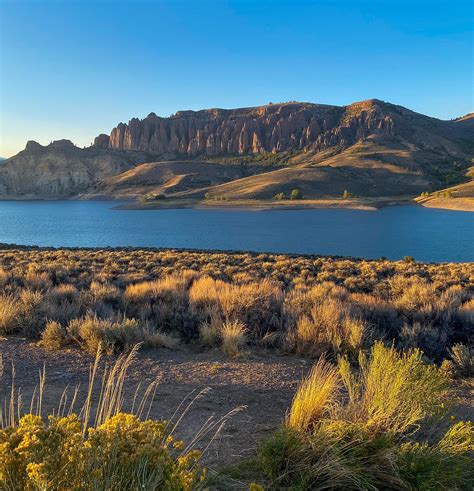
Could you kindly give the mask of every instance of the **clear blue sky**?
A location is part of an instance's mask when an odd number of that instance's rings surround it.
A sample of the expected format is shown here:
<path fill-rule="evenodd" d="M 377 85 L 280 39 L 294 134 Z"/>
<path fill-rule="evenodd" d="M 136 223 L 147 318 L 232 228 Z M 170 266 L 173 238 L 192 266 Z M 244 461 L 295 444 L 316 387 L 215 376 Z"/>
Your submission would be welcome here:
<path fill-rule="evenodd" d="M 181 109 L 248 106 L 288 100 L 307 101 L 342 105 L 370 98 L 380 98 L 432 116 L 447 119 L 473 111 L 473 9 L 471 0 L 315 0 L 311 1 L 189 0 L 147 1 L 1 0 L 1 101 L 0 156 L 10 156 L 23 148 L 29 138 L 46 144 L 55 139 L 68 138 L 78 145 L 88 145 L 99 132 L 108 133 L 113 126 L 134 116 L 143 117 L 152 111 L 167 116 Z"/>

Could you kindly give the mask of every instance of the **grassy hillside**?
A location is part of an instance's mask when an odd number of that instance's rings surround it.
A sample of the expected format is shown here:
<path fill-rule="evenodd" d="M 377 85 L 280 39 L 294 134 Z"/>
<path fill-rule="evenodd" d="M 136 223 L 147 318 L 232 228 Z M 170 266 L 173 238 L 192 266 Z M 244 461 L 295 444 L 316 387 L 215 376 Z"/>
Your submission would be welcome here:
<path fill-rule="evenodd" d="M 431 193 L 425 193 L 416 199 L 416 201 L 426 207 L 451 209 L 454 210 L 474 210 L 474 167 L 471 167 L 465 175 L 472 180 Z"/>
<path fill-rule="evenodd" d="M 157 162 L 141 164 L 117 175 L 105 179 L 95 188 L 94 192 L 100 194 L 116 198 L 137 197 L 142 197 L 148 194 L 155 195 L 171 195 L 188 191 L 197 191 L 229 181 L 241 178 L 246 170 L 240 166 L 220 164 L 198 161 L 172 161 L 170 162 Z"/>

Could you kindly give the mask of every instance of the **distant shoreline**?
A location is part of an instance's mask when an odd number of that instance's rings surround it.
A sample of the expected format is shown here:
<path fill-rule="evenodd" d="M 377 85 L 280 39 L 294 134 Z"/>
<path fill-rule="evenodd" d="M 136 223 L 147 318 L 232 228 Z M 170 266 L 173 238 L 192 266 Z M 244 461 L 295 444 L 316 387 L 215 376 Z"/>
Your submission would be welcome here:
<path fill-rule="evenodd" d="M 149 210 L 172 209 L 210 209 L 233 210 L 261 211 L 280 210 L 330 209 L 349 209 L 369 211 L 376 211 L 382 207 L 395 205 L 402 206 L 409 205 L 418 206 L 417 202 L 411 202 L 406 199 L 376 199 L 354 198 L 345 200 L 339 199 L 299 200 L 212 200 L 173 199 L 149 202 L 133 202 L 117 206 L 113 209 L 122 210 Z"/>
<path fill-rule="evenodd" d="M 235 200 L 231 201 L 178 199 L 149 202 L 132 202 L 114 207 L 115 210 L 154 210 L 177 209 L 208 209 L 231 210 L 261 211 L 284 210 L 329 209 L 348 209 L 368 211 L 377 211 L 382 208 L 392 206 L 405 206 L 424 207 L 463 211 L 474 211 L 474 200 L 464 199 L 458 203 L 458 199 L 434 199 L 427 202 L 420 202 L 407 198 L 355 198 L 346 200 L 338 199 L 304 200 L 294 201 L 286 200 L 282 201 L 270 200 Z"/>
<path fill-rule="evenodd" d="M 127 203 L 113 207 L 114 210 L 143 210 L 200 209 L 260 211 L 286 210 L 325 209 L 347 209 L 367 211 L 377 211 L 388 206 L 408 206 L 433 208 L 457 211 L 474 212 L 474 197 L 444 198 L 432 196 L 425 198 L 419 198 L 405 197 L 333 199 L 271 200 L 242 199 L 230 200 L 178 199 L 166 198 L 168 199 L 146 202 L 141 202 L 130 197 L 113 197 L 96 195 L 92 196 L 82 195 L 73 197 L 4 196 L 0 196 L 0 201 L 10 202 L 15 201 L 98 201 L 126 201 Z"/>

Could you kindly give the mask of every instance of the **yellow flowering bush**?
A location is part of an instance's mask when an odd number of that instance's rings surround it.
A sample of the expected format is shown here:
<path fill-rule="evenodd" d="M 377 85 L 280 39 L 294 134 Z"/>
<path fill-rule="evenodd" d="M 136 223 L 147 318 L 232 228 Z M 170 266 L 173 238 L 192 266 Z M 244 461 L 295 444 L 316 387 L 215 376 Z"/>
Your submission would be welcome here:
<path fill-rule="evenodd" d="M 161 421 L 141 421 L 135 415 L 119 413 L 97 427 L 91 427 L 83 435 L 83 426 L 78 416 L 56 417 L 50 416 L 47 421 L 38 416 L 26 415 L 15 426 L 0 429 L 0 489 L 23 490 L 54 490 L 139 489 L 189 490 L 204 479 L 204 471 L 199 466 L 200 452 L 195 450 L 187 451 L 182 442 L 174 439 L 167 431 L 166 423 Z"/>

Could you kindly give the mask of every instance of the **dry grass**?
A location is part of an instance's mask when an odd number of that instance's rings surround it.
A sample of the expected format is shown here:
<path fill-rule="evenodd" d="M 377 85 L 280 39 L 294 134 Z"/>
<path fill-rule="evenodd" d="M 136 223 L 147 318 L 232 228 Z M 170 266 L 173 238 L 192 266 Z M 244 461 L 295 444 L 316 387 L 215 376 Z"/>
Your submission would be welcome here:
<path fill-rule="evenodd" d="M 469 377 L 474 376 L 474 349 L 468 347 L 459 342 L 453 346 L 449 351 L 450 359 L 443 362 L 442 367 L 449 374 L 456 377 Z"/>
<path fill-rule="evenodd" d="M 323 359 L 320 359 L 314 366 L 309 374 L 299 386 L 292 403 L 289 413 L 287 423 L 289 427 L 304 431 L 309 431 L 314 424 L 321 420 L 322 417 L 327 414 L 336 401 L 339 394 L 340 380 L 338 370 Z"/>
<path fill-rule="evenodd" d="M 60 350 L 69 344 L 69 340 L 66 332 L 59 322 L 55 321 L 49 321 L 41 334 L 41 339 L 39 345 L 47 350 L 52 351 Z"/>
<path fill-rule="evenodd" d="M 13 295 L 9 294 L 10 295 L 0 295 L 0 334 L 8 334 L 13 332 L 19 328 L 20 317 L 22 313 L 22 309 L 21 305 L 18 301 Z"/>
<path fill-rule="evenodd" d="M 199 338 L 201 345 L 208 348 L 212 348 L 217 346 L 221 343 L 222 335 L 222 322 L 214 317 L 208 322 L 204 322 L 200 324 L 199 329 Z"/>
<path fill-rule="evenodd" d="M 190 301 L 193 311 L 207 319 L 218 314 L 223 320 L 243 322 L 251 334 L 257 337 L 265 330 L 278 328 L 280 324 L 283 296 L 280 288 L 266 279 L 258 282 L 251 282 L 240 285 L 227 283 L 220 280 L 205 277 L 194 281 L 189 293 Z"/>
<path fill-rule="evenodd" d="M 292 351 L 316 358 L 325 352 L 334 357 L 342 353 L 356 354 L 359 349 L 370 347 L 374 340 L 393 341 L 398 348 L 421 348 L 430 359 L 440 361 L 449 356 L 449 348 L 457 343 L 471 346 L 474 335 L 473 299 L 474 287 L 474 268 L 472 264 L 426 264 L 411 262 L 372 261 L 264 254 L 218 253 L 140 250 L 54 250 L 0 248 L 1 287 L 0 298 L 0 333 L 19 333 L 36 339 L 50 336 L 43 333 L 49 321 L 59 322 L 63 330 L 83 323 L 82 336 L 74 332 L 71 336 L 87 349 L 94 352 L 99 342 L 118 350 L 138 340 L 153 345 L 175 346 L 177 338 L 186 343 L 198 340 L 205 346 L 222 345 L 222 324 L 239 322 L 244 324 L 248 344 Z"/>
<path fill-rule="evenodd" d="M 243 350 L 247 343 L 246 328 L 244 324 L 238 321 L 228 321 L 223 324 L 221 329 L 222 347 L 223 352 L 228 356 L 233 357 L 241 356 L 243 354 Z"/>

